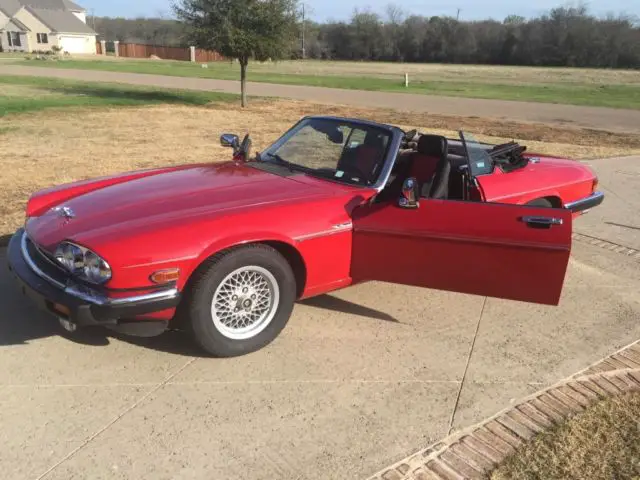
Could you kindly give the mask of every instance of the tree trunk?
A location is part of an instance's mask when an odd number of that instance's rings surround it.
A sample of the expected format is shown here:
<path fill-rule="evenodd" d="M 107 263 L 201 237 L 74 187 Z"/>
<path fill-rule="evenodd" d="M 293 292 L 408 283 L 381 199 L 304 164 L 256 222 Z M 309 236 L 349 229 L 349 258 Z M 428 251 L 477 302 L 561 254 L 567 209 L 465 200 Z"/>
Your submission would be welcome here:
<path fill-rule="evenodd" d="M 241 75 L 241 105 L 243 108 L 247 106 L 246 85 L 246 71 L 248 63 L 248 60 L 240 59 Z"/>

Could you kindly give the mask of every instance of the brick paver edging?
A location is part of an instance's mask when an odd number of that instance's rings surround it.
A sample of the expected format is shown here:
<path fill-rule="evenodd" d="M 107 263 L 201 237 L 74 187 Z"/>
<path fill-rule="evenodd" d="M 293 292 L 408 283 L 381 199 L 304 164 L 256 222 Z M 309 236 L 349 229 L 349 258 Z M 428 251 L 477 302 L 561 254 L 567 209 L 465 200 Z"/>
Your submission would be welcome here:
<path fill-rule="evenodd" d="M 492 417 L 452 435 L 377 473 L 369 480 L 449 480 L 482 479 L 509 455 L 539 432 L 583 410 L 593 402 L 606 397 L 631 391 L 640 391 L 640 340 L 567 379 L 523 399 Z"/>

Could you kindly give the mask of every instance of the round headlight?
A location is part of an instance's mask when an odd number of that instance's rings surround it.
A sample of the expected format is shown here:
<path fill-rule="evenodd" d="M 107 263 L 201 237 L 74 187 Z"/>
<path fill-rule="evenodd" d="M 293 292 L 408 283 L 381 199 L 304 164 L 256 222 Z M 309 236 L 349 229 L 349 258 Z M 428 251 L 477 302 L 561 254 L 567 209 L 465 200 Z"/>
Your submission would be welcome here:
<path fill-rule="evenodd" d="M 110 279 L 112 274 L 108 263 L 91 251 L 86 251 L 84 258 L 84 267 L 83 276 L 89 281 L 93 283 L 100 284 L 104 283 Z"/>
<path fill-rule="evenodd" d="M 76 245 L 68 243 L 64 243 L 59 245 L 55 253 L 55 257 L 58 262 L 69 271 L 73 273 L 83 269 L 85 264 L 85 256 L 83 250 Z"/>

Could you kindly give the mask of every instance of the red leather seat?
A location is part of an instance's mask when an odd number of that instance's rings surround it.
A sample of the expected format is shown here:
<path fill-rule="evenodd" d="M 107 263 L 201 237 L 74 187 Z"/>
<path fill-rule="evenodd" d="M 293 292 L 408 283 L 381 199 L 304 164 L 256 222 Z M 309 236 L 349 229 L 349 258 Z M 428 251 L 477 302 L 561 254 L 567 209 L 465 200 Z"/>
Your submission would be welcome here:
<path fill-rule="evenodd" d="M 370 182 L 376 178 L 384 160 L 384 156 L 386 149 L 386 136 L 374 131 L 367 133 L 363 143 L 353 149 L 339 161 L 337 169 L 346 171 L 354 174 L 361 175 L 365 181 Z"/>
<path fill-rule="evenodd" d="M 446 160 L 447 152 L 447 142 L 445 137 L 434 135 L 421 135 L 418 141 L 417 151 L 410 156 L 409 177 L 414 177 L 417 181 L 422 196 L 429 196 L 430 189 L 439 167 Z"/>

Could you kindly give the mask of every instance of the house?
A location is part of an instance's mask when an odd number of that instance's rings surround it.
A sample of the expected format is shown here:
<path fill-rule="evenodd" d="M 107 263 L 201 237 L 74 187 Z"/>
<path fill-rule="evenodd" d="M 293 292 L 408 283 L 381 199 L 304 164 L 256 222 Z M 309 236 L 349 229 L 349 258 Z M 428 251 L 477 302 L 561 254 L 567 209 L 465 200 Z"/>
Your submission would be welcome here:
<path fill-rule="evenodd" d="M 86 24 L 86 10 L 70 0 L 0 0 L 0 45 L 3 51 L 50 51 L 55 45 L 63 51 L 73 54 L 96 54 L 96 32 Z"/>

